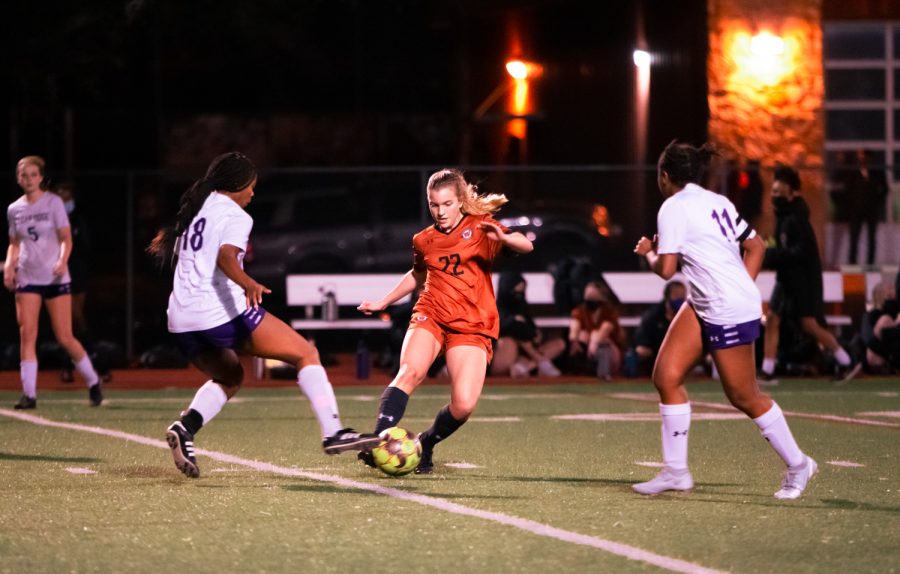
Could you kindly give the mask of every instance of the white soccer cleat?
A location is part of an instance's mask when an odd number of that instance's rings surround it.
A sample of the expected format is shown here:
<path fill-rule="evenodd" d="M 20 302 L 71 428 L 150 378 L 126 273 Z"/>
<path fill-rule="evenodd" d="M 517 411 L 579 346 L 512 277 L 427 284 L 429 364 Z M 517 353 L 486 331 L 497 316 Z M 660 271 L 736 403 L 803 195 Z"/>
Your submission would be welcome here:
<path fill-rule="evenodd" d="M 561 375 L 561 371 L 550 361 L 545 359 L 538 362 L 538 374 L 542 376 L 551 377 L 558 377 Z"/>
<path fill-rule="evenodd" d="M 646 495 L 655 495 L 669 490 L 680 491 L 692 490 L 694 484 L 692 476 L 688 470 L 678 471 L 668 468 L 664 468 L 658 475 L 649 481 L 632 485 L 633 490 L 638 493 Z"/>
<path fill-rule="evenodd" d="M 782 499 L 795 499 L 800 497 L 809 483 L 817 472 L 818 468 L 816 462 L 808 456 L 804 455 L 805 459 L 804 463 L 800 466 L 796 468 L 788 468 L 785 472 L 782 482 L 782 488 L 774 494 L 775 498 Z"/>

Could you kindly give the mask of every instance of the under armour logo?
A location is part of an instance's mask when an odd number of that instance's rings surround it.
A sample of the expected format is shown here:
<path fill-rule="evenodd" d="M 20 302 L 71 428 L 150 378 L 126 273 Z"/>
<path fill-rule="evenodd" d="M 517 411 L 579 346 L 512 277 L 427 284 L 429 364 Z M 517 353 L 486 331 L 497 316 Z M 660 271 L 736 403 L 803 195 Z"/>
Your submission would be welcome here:
<path fill-rule="evenodd" d="M 689 431 L 686 430 L 682 431 L 674 431 L 673 433 L 673 437 L 676 437 L 680 435 L 685 436 L 687 436 L 688 432 Z"/>
<path fill-rule="evenodd" d="M 395 417 L 383 414 L 379 414 L 378 417 L 378 419 L 385 419 L 389 421 L 389 422 L 393 422 Z"/>

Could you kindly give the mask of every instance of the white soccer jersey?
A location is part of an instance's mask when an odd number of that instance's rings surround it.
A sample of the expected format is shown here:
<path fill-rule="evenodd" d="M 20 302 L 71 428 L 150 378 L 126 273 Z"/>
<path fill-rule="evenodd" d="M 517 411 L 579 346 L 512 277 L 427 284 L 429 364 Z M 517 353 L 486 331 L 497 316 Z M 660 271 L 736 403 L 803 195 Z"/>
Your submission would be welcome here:
<path fill-rule="evenodd" d="M 755 235 L 727 198 L 694 184 L 689 184 L 664 202 L 658 214 L 658 254 L 682 254 L 682 271 L 690 285 L 690 299 L 699 317 L 708 323 L 716 325 L 732 325 L 760 319 L 762 312 L 761 294 L 748 273 L 740 255 L 740 242 Z"/>
<path fill-rule="evenodd" d="M 63 284 L 71 281 L 68 269 L 63 276 L 55 276 L 52 271 L 54 264 L 58 261 L 60 252 L 59 230 L 70 226 L 62 199 L 53 193 L 46 192 L 34 203 L 30 205 L 24 195 L 8 206 L 7 217 L 10 237 L 16 237 L 19 241 L 19 256 L 17 270 L 17 286 Z"/>
<path fill-rule="evenodd" d="M 226 323 L 246 310 L 247 306 L 244 290 L 225 275 L 217 266 L 217 258 L 220 247 L 225 244 L 240 248 L 239 263 L 243 268 L 243 260 L 253 223 L 252 218 L 235 202 L 226 196 L 212 191 L 184 234 L 178 238 L 175 247 L 178 259 L 174 275 L 173 286 L 167 310 L 169 331 L 176 333 L 209 329 Z"/>

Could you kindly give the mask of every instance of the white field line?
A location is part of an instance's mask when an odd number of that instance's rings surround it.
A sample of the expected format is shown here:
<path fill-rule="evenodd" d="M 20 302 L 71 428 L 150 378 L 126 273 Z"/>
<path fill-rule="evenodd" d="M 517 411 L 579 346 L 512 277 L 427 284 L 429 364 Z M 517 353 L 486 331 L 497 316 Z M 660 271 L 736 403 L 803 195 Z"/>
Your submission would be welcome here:
<path fill-rule="evenodd" d="M 347 488 L 367 491 L 431 507 L 451 513 L 478 518 L 513 527 L 536 535 L 574 544 L 596 548 L 621 557 L 654 565 L 670 571 L 691 574 L 721 574 L 725 571 L 707 568 L 697 564 L 658 554 L 630 545 L 565 530 L 516 516 L 471 508 L 445 499 L 417 494 L 401 490 L 348 479 L 342 477 L 277 466 L 270 463 L 246 459 L 220 452 L 197 449 L 197 453 L 217 461 L 252 468 L 258 471 L 324 482 Z M 0 415 L 38 425 L 90 433 L 134 442 L 147 446 L 169 450 L 168 444 L 164 441 L 102 427 L 54 421 L 49 419 L 6 409 L 0 409 Z"/>
<path fill-rule="evenodd" d="M 896 423 L 844 416 L 783 410 L 785 415 L 800 418 L 861 425 L 894 428 L 900 428 L 900 423 Z M 659 399 L 657 395 L 650 393 L 614 393 L 607 396 L 612 398 L 637 401 L 658 403 Z M 691 401 L 692 406 L 724 411 L 737 411 L 733 406 L 723 403 L 700 401 Z"/>
<path fill-rule="evenodd" d="M 866 412 L 857 412 L 856 415 L 859 416 L 875 417 L 892 418 L 900 418 L 900 411 L 870 411 Z"/>
<path fill-rule="evenodd" d="M 90 475 L 97 474 L 97 472 L 93 470 L 81 467 L 66 467 L 65 470 L 70 473 L 78 475 Z"/>
<path fill-rule="evenodd" d="M 826 463 L 834 466 L 852 468 L 858 468 L 863 467 L 866 465 L 850 461 L 836 460 L 831 460 Z"/>

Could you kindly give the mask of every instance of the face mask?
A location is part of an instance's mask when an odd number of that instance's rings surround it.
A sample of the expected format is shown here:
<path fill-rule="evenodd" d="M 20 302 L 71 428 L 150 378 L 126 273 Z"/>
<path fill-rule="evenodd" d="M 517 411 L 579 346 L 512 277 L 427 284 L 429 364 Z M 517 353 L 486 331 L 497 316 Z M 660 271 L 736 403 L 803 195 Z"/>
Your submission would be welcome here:
<path fill-rule="evenodd" d="M 66 200 L 68 201 L 64 201 L 64 207 L 66 211 L 67 214 L 71 214 L 74 211 L 75 207 L 75 201 L 73 200 Z"/>
<path fill-rule="evenodd" d="M 776 209 L 783 209 L 787 207 L 789 203 L 788 199 L 784 197 L 775 197 L 772 199 L 773 205 Z"/>
<path fill-rule="evenodd" d="M 588 310 L 593 311 L 597 309 L 603 304 L 599 301 L 593 300 L 585 300 L 585 305 Z"/>
<path fill-rule="evenodd" d="M 677 313 L 683 304 L 685 300 L 682 298 L 677 298 L 669 300 L 669 305 L 673 313 Z"/>

